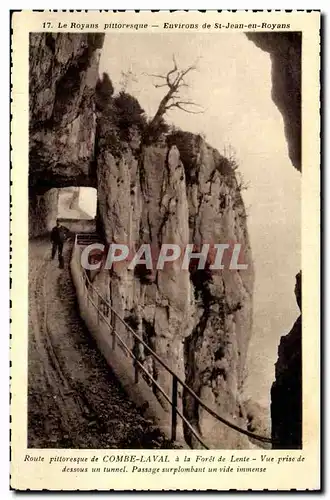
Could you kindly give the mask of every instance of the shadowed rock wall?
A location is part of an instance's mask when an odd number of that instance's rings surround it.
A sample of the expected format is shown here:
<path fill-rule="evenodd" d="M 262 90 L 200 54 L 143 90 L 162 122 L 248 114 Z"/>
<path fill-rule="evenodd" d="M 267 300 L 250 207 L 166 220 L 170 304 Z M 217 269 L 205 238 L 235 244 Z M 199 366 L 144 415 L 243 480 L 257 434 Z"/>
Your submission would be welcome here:
<path fill-rule="evenodd" d="M 296 169 L 301 170 L 301 49 L 302 37 L 301 32 L 282 32 L 262 33 L 246 33 L 247 37 L 263 50 L 270 53 L 272 64 L 272 97 L 276 105 L 282 114 L 284 122 L 285 134 L 288 142 L 289 156 Z"/>
<path fill-rule="evenodd" d="M 300 315 L 294 324 L 290 332 L 281 338 L 278 350 L 278 359 L 275 366 L 275 371 L 276 379 L 272 386 L 271 393 L 272 438 L 277 441 L 272 448 L 287 449 L 302 449 L 302 335 L 302 317 Z M 295 292 L 298 306 L 301 310 L 301 272 L 296 277 L 296 283 Z"/>
<path fill-rule="evenodd" d="M 43 201 L 41 197 L 48 189 L 69 186 L 77 186 L 82 185 L 91 186 L 96 183 L 92 173 L 94 155 L 96 120 L 94 101 L 95 88 L 98 76 L 98 62 L 104 34 L 30 33 L 29 69 L 30 114 L 29 131 L 29 197 L 30 201 L 29 220 L 29 234 L 35 236 L 47 226 L 46 213 L 37 209 Z"/>

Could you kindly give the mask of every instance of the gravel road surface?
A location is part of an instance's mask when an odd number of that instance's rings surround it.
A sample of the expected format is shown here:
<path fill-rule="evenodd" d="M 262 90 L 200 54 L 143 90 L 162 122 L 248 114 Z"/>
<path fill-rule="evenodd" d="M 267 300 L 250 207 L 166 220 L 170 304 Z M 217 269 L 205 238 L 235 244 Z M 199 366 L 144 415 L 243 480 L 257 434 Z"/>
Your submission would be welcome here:
<path fill-rule="evenodd" d="M 69 270 L 70 244 L 66 244 L 64 253 L 65 269 L 59 269 L 57 260 L 50 260 L 50 242 L 45 239 L 33 239 L 29 245 L 29 344 L 28 427 L 28 446 L 36 448 L 135 448 L 153 449 L 171 447 L 151 421 L 145 419 L 134 404 L 129 399 L 102 356 L 80 317 L 78 311 L 74 289 Z"/>

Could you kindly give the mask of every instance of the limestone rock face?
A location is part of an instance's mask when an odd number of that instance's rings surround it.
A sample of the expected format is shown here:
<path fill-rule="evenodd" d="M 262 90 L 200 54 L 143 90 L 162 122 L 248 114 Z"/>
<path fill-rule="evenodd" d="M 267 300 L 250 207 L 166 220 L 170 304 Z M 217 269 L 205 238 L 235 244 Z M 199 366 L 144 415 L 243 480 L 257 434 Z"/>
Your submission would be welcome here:
<path fill-rule="evenodd" d="M 269 52 L 272 62 L 272 95 L 274 102 L 283 116 L 286 137 L 288 142 L 289 155 L 293 165 L 299 170 L 301 170 L 301 44 L 302 38 L 300 32 L 280 33 L 273 32 L 271 33 L 247 33 L 246 36 L 264 51 Z"/>
<path fill-rule="evenodd" d="M 191 285 L 188 271 L 183 271 L 178 262 L 163 270 L 155 270 L 156 262 L 162 242 L 176 243 L 182 247 L 188 242 L 188 206 L 185 185 L 184 169 L 176 147 L 151 146 L 145 148 L 138 161 L 129 149 L 119 158 L 114 157 L 108 150 L 103 150 L 98 157 L 98 175 L 99 213 L 102 221 L 107 242 L 112 243 L 128 244 L 132 250 L 132 255 L 144 244 L 149 243 L 152 250 L 153 270 L 141 265 L 132 270 L 128 268 L 128 263 L 116 266 L 111 274 L 110 295 L 113 306 L 135 329 L 140 332 L 147 343 L 158 354 L 176 371 L 184 376 L 183 351 L 183 339 L 189 329 L 191 314 Z M 171 378 L 159 363 L 154 363 L 146 350 L 142 350 L 139 354 L 149 370 L 170 394 L 171 388 Z M 125 330 L 121 329 L 121 333 L 133 349 L 135 344 Z M 101 272 L 95 280 L 96 284 L 105 282 Z"/>
<path fill-rule="evenodd" d="M 203 243 L 228 243 L 232 251 L 234 243 L 241 243 L 241 262 L 247 265 L 247 270 L 238 270 L 228 269 L 228 258 L 224 257 L 225 269 L 217 271 L 192 269 L 190 274 L 194 292 L 194 323 L 192 331 L 185 341 L 185 370 L 187 383 L 204 401 L 221 415 L 238 424 L 244 426 L 243 415 L 240 399 L 240 393 L 244 379 L 246 355 L 252 329 L 252 294 L 254 277 L 251 251 L 246 224 L 246 213 L 234 173 L 227 160 L 198 136 L 185 133 L 175 137 L 186 170 L 189 217 L 190 240 L 199 248 Z M 249 447 L 246 438 L 216 422 L 197 405 L 187 393 L 184 397 L 184 408 L 190 419 L 212 443 L 221 443 L 222 448 L 240 448 Z"/>
<path fill-rule="evenodd" d="M 302 319 L 300 315 L 287 335 L 282 336 L 280 342 L 278 350 L 278 359 L 275 366 L 275 381 L 272 386 L 271 393 L 272 438 L 277 441 L 272 448 L 285 449 L 302 449 L 302 336 Z M 301 308 L 301 272 L 296 277 L 296 283 L 295 292 L 299 308 Z"/>
<path fill-rule="evenodd" d="M 56 219 L 58 214 L 58 209 L 59 189 L 53 188 L 42 194 L 38 194 L 29 200 L 29 237 L 35 237 L 49 233 L 56 223 Z"/>
<path fill-rule="evenodd" d="M 116 266 L 107 280 L 102 272 L 95 279 L 96 286 L 110 287 L 109 295 L 115 308 L 140 334 L 152 349 L 209 405 L 229 420 L 245 427 L 244 412 L 241 407 L 240 394 L 245 374 L 244 367 L 252 325 L 253 264 L 246 225 L 246 214 L 235 176 L 228 161 L 199 137 L 192 134 L 182 134 L 169 139 L 167 143 L 143 147 L 136 157 L 128 144 L 121 156 L 115 156 L 104 146 L 99 152 L 97 163 L 99 213 L 107 243 L 128 243 L 135 252 L 143 243 L 151 244 L 153 257 L 157 256 L 162 243 L 175 243 L 184 248 L 187 243 L 194 243 L 196 250 L 204 243 L 242 243 L 240 262 L 247 264 L 247 270 L 220 270 L 212 273 L 208 270 L 196 270 L 193 265 L 187 270 L 182 270 L 180 260 L 159 270 L 138 266 L 134 271 L 127 268 L 128 264 Z M 249 448 L 249 443 L 245 438 L 217 423 L 192 401 L 188 394 L 182 393 L 182 402 L 185 415 L 212 447 L 229 448 Z M 147 368 L 167 392 L 171 394 L 171 378 L 159 364 L 153 362 L 147 352 L 140 352 L 141 357 Z M 186 440 L 193 448 L 199 445 L 186 430 Z M 120 332 L 133 349 L 134 344 L 125 330 Z M 158 398 L 168 408 L 159 394 Z"/>
<path fill-rule="evenodd" d="M 32 33 L 30 37 L 30 53 L 29 57 L 30 75 L 30 136 L 29 181 L 30 187 L 34 190 L 73 185 L 91 185 L 89 173 L 92 159 L 93 161 L 96 123 L 93 100 L 98 73 L 99 50 L 103 43 L 103 34 L 82 34 Z"/>

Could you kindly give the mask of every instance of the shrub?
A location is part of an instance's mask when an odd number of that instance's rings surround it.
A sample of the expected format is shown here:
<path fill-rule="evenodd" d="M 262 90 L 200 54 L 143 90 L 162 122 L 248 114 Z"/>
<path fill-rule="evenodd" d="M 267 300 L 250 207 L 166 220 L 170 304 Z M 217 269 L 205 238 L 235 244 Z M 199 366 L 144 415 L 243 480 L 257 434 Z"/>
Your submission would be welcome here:
<path fill-rule="evenodd" d="M 157 127 L 153 126 L 149 123 L 146 128 L 145 130 L 144 137 L 144 143 L 147 144 L 153 143 L 159 141 L 160 138 L 165 136 L 169 131 L 170 127 L 167 123 L 163 117 L 162 116 L 157 125 Z"/>
<path fill-rule="evenodd" d="M 99 142 L 103 145 L 107 144 L 113 153 L 118 157 L 125 148 L 125 143 L 131 141 L 134 137 L 142 135 L 147 125 L 147 120 L 144 112 L 137 99 L 126 92 L 122 91 L 117 95 L 113 96 L 114 89 L 111 81 L 108 75 L 104 72 L 102 80 L 99 79 L 96 88 L 96 105 L 98 112 L 98 124 Z"/>
<path fill-rule="evenodd" d="M 125 92 L 121 91 L 118 95 L 113 98 L 113 109 L 117 126 L 119 130 L 122 134 L 125 140 L 129 140 L 129 128 L 134 126 L 141 132 L 143 132 L 147 125 L 147 120 L 144 111 L 136 98 Z"/>

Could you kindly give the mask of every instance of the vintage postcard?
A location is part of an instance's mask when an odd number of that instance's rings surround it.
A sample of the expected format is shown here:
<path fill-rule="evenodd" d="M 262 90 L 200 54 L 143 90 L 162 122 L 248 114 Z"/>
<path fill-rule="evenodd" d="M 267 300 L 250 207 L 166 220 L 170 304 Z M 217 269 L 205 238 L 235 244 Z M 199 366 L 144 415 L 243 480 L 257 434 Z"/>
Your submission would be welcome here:
<path fill-rule="evenodd" d="M 316 11 L 98 12 L 13 11 L 12 15 L 12 273 L 11 488 L 19 490 L 292 490 L 320 490 L 320 225 L 320 13 Z"/>

